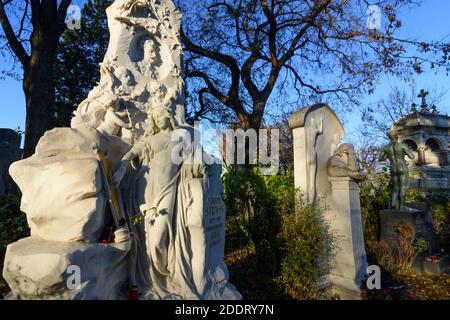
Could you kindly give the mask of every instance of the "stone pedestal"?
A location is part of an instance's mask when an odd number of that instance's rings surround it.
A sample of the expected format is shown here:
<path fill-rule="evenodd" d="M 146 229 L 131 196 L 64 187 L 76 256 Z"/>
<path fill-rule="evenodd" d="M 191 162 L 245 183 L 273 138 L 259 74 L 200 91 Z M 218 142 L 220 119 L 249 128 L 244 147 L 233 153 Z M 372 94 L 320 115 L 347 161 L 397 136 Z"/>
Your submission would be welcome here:
<path fill-rule="evenodd" d="M 331 226 L 331 231 L 336 237 L 336 250 L 334 260 L 331 267 L 329 277 L 331 293 L 339 295 L 341 299 L 360 299 L 360 285 L 367 271 L 367 263 L 362 226 L 359 189 L 358 185 L 348 177 L 329 177 L 332 187 L 331 198 L 327 198 L 327 204 L 326 217 Z"/>
<path fill-rule="evenodd" d="M 127 257 L 131 244 L 131 240 L 118 244 L 103 244 L 97 243 L 49 241 L 32 235 L 11 244 L 7 248 L 3 272 L 3 276 L 10 286 L 12 290 L 6 299 L 47 300 L 60 300 L 85 299 L 89 300 L 106 299 L 126 299 L 126 287 L 129 274 L 128 267 L 129 261 Z M 79 284 L 75 283 L 75 278 L 79 278 Z M 71 285 L 75 285 L 72 289 Z"/>
<path fill-rule="evenodd" d="M 414 230 L 416 234 L 416 238 L 422 238 L 428 241 L 430 253 L 440 251 L 433 224 L 433 219 L 431 213 L 425 204 L 417 203 L 415 204 L 406 204 L 406 206 L 417 211 L 387 210 L 380 211 L 380 223 L 381 227 L 380 234 L 380 240 L 384 240 L 387 241 L 395 239 L 394 225 L 401 222 L 409 224 Z"/>

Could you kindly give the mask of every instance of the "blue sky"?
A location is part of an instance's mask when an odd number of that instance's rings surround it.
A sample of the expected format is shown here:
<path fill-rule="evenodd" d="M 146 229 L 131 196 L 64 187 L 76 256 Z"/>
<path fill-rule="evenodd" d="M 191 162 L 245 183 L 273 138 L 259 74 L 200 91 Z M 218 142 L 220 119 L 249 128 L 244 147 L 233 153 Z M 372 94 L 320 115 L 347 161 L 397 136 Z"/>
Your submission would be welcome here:
<path fill-rule="evenodd" d="M 425 0 L 421 6 L 404 11 L 401 15 L 403 26 L 399 36 L 417 37 L 422 41 L 441 40 L 445 39 L 450 42 L 450 1 L 446 0 Z M 24 128 L 25 120 L 25 101 L 21 82 L 10 78 L 0 80 L 0 128 Z M 441 103 L 438 107 L 441 112 L 450 114 L 450 78 L 443 72 L 438 74 L 428 73 L 416 76 L 415 82 L 417 89 L 424 88 L 428 90 L 444 91 L 448 92 Z M 382 77 L 381 83 L 379 84 L 375 93 L 363 99 L 363 103 L 368 104 L 376 101 L 383 97 L 387 96 L 391 87 L 398 86 L 409 91 L 408 86 L 395 78 L 389 77 Z M 341 119 L 344 123 L 349 141 L 361 123 L 360 119 L 360 115 L 356 110 L 350 114 L 340 115 Z M 4 69 L 8 67 L 8 61 L 0 60 L 0 69 Z M 79 0 L 73 2 L 77 5 L 85 1 Z"/>
<path fill-rule="evenodd" d="M 403 11 L 401 15 L 402 27 L 398 35 L 404 37 L 417 38 L 423 41 L 439 41 L 444 40 L 450 42 L 450 1 L 446 0 L 425 0 L 420 7 L 416 7 Z M 442 69 L 440 73 L 430 72 L 416 75 L 414 80 L 416 90 L 423 88 L 429 91 L 446 92 L 438 109 L 441 113 L 450 115 L 450 76 L 447 76 L 445 71 Z M 363 104 L 368 104 L 373 103 L 382 98 L 387 97 L 392 87 L 404 88 L 407 93 L 411 91 L 410 86 L 397 78 L 393 77 L 383 76 L 374 94 L 366 96 L 363 100 Z M 346 130 L 347 138 L 350 142 L 357 142 L 357 137 L 353 135 L 361 125 L 361 114 L 355 110 L 355 112 L 340 116 Z M 416 104 L 420 103 L 418 97 Z"/>

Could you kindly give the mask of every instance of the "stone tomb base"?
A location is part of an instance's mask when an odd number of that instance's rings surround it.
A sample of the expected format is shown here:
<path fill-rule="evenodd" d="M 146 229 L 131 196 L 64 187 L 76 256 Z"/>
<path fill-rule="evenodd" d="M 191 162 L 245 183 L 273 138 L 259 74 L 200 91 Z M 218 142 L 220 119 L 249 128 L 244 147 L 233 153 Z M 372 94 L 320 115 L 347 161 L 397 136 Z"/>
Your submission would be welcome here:
<path fill-rule="evenodd" d="M 117 244 L 113 243 L 109 244 L 75 242 L 47 241 L 33 235 L 8 245 L 6 252 L 3 276 L 13 290 L 5 298 L 13 300 L 19 299 L 32 300 L 36 299 L 51 300 L 71 300 L 75 299 L 96 300 L 104 300 L 127 299 L 128 262 L 126 258 L 130 248 L 131 240 L 126 242 Z M 70 278 L 75 272 L 79 272 L 79 284 L 74 283 L 76 276 Z M 68 287 L 73 284 L 74 288 Z"/>
<path fill-rule="evenodd" d="M 380 211 L 380 226 L 381 224 L 380 240 L 384 240 L 387 241 L 395 239 L 394 227 L 397 223 L 402 222 L 409 224 L 414 229 L 416 234 L 416 238 L 422 238 L 428 241 L 429 247 L 428 246 L 429 253 L 435 252 L 439 252 L 439 248 L 433 224 L 433 219 L 430 211 L 425 204 L 422 203 L 406 204 L 406 206 L 417 211 L 389 210 L 384 210 Z"/>

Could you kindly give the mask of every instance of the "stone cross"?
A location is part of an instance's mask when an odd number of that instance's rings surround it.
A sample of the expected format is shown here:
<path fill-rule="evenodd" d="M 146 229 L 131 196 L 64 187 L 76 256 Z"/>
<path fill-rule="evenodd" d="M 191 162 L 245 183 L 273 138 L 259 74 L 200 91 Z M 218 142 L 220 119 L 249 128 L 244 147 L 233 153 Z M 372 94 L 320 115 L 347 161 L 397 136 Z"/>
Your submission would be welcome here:
<path fill-rule="evenodd" d="M 421 88 L 419 96 L 418 97 L 422 99 L 421 107 L 421 111 L 425 111 L 425 112 L 429 111 L 427 109 L 426 96 L 430 93 Z"/>

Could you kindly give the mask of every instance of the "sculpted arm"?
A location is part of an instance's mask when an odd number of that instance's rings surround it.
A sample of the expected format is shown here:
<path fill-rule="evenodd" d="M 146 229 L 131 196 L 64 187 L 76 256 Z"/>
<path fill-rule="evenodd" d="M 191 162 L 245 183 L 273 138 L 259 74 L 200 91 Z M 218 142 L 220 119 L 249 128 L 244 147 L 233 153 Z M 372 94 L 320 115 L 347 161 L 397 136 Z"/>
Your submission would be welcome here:
<path fill-rule="evenodd" d="M 121 127 L 128 128 L 126 129 L 131 129 L 131 128 L 130 124 L 127 123 L 120 119 L 118 116 L 115 112 L 111 112 L 111 118 L 114 122 L 117 125 Z"/>
<path fill-rule="evenodd" d="M 122 159 L 121 164 L 121 165 L 124 163 L 128 164 L 130 161 L 139 156 L 140 150 L 138 150 L 137 146 L 134 146 L 126 153 Z"/>
<path fill-rule="evenodd" d="M 140 151 L 140 146 L 141 145 L 137 144 L 131 148 L 124 156 L 121 161 L 120 167 L 119 168 L 114 174 L 113 180 L 113 184 L 117 187 L 118 187 L 128 169 L 130 162 L 134 159 L 139 156 L 141 149 Z"/>
<path fill-rule="evenodd" d="M 408 158 L 413 159 L 415 158 L 413 153 L 411 151 L 408 146 L 405 145 L 403 148 L 405 153 L 408 157 Z"/>

